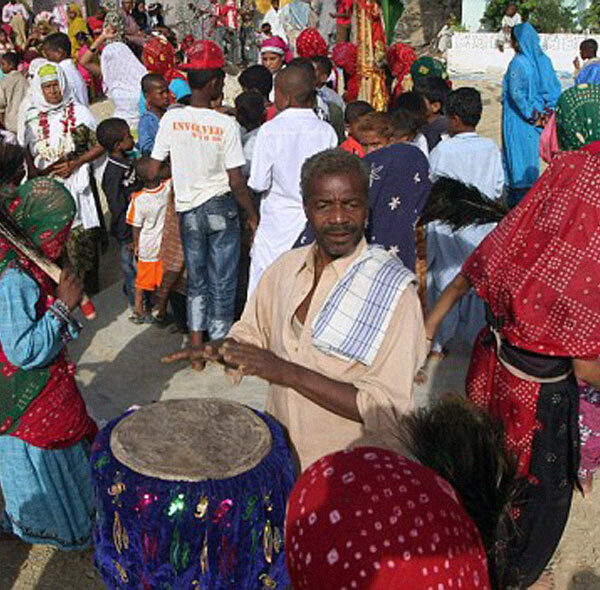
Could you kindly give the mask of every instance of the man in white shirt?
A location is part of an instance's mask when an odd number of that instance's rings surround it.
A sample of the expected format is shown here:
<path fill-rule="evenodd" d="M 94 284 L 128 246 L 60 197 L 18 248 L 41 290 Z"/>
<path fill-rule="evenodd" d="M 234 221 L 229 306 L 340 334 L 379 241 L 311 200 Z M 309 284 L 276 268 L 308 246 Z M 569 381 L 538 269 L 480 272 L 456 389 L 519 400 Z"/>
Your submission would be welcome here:
<path fill-rule="evenodd" d="M 188 71 L 188 81 L 192 91 L 190 106 L 170 110 L 162 117 L 151 156 L 150 177 L 157 177 L 162 162 L 170 157 L 175 196 L 175 207 L 180 216 L 181 235 L 188 277 L 188 321 L 192 346 L 198 346 L 203 341 L 203 333 L 208 332 L 209 339 L 218 339 L 226 335 L 233 322 L 240 250 L 240 232 L 238 214 L 238 203 L 246 212 L 251 233 L 256 229 L 257 218 L 242 170 L 245 162 L 239 126 L 234 119 L 211 109 L 211 103 L 222 95 L 225 75 L 224 70 L 225 62 L 222 50 L 213 41 L 196 41 L 188 51 L 189 63 L 184 66 Z M 201 371 L 203 364 L 197 361 L 195 368 Z"/>
<path fill-rule="evenodd" d="M 290 250 L 303 229 L 306 222 L 300 191 L 300 171 L 305 160 L 318 152 L 337 146 L 338 142 L 334 129 L 327 123 L 319 119 L 313 109 L 315 102 L 315 78 L 313 69 L 296 66 L 289 66 L 280 72 L 275 81 L 275 101 L 279 114 L 260 128 L 257 136 L 248 184 L 253 191 L 264 193 L 260 209 L 260 221 L 252 248 L 248 296 L 252 293 L 265 269 L 286 251 Z"/>
<path fill-rule="evenodd" d="M 451 138 L 439 143 L 430 153 L 430 177 L 433 182 L 441 177 L 446 177 L 474 187 L 491 199 L 498 199 L 502 196 L 505 178 L 500 150 L 493 140 L 479 136 L 476 131 L 482 112 L 481 94 L 473 88 L 461 88 L 449 94 L 446 104 L 446 111 Z M 496 225 L 490 224 L 468 227 L 459 231 L 454 231 L 444 224 L 435 222 L 428 225 L 427 231 L 428 297 L 434 303 L 448 284 L 456 277 L 466 259 L 485 237 Z M 445 319 L 437 333 L 433 346 L 434 353 L 441 353 L 444 345 L 455 336 L 459 336 L 468 344 L 472 342 L 485 323 L 483 303 L 473 292 L 462 300 Z"/>
<path fill-rule="evenodd" d="M 43 46 L 43 52 L 48 60 L 57 63 L 66 76 L 69 89 L 71 90 L 75 102 L 87 107 L 89 106 L 89 100 L 87 87 L 83 78 L 71 59 L 71 43 L 68 35 L 61 33 L 53 33 L 44 39 Z"/>
<path fill-rule="evenodd" d="M 287 42 L 287 37 L 282 16 L 280 9 L 280 4 L 279 0 L 271 0 L 271 7 L 264 15 L 261 25 L 267 23 L 271 25 L 271 30 L 272 36 L 278 36 Z"/>

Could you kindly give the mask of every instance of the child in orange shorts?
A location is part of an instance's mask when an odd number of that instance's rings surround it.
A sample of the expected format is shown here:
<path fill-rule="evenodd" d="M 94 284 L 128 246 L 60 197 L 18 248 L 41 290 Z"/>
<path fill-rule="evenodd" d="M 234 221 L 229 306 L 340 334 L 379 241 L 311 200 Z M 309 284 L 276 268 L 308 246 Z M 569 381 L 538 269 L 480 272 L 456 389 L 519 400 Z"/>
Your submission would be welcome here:
<path fill-rule="evenodd" d="M 135 168 L 137 179 L 142 182 L 144 188 L 140 191 L 132 194 L 131 200 L 127 213 L 127 223 L 133 226 L 134 236 L 134 249 L 137 260 L 137 274 L 135 284 L 135 302 L 134 313 L 130 320 L 137 324 L 152 323 L 153 319 L 144 308 L 144 292 L 153 292 L 161 285 L 163 272 L 160 253 L 165 218 L 171 187 L 171 180 L 150 180 L 148 175 L 150 158 L 146 156 L 136 161 Z"/>

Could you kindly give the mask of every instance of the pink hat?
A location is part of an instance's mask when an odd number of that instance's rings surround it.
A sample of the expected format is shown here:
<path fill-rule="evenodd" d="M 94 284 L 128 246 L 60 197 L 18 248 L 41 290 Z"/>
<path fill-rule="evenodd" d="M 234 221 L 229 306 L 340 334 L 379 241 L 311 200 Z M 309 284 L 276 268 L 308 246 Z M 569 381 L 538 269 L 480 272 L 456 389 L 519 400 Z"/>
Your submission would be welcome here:
<path fill-rule="evenodd" d="M 261 45 L 261 49 L 260 50 L 261 54 L 269 52 L 278 54 L 283 56 L 286 63 L 288 63 L 293 59 L 293 55 L 288 45 L 282 38 L 278 36 L 274 36 L 264 40 Z"/>

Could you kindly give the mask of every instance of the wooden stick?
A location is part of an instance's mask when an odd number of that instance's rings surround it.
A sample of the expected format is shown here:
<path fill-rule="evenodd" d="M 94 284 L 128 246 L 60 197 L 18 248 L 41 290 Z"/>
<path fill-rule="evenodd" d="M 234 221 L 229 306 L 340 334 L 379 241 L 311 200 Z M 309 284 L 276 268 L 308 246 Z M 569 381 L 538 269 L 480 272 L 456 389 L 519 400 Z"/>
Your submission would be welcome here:
<path fill-rule="evenodd" d="M 0 226 L 0 234 L 9 241 L 34 263 L 57 284 L 60 282 L 61 268 L 53 262 L 49 260 L 34 249 L 30 247 L 11 232 Z M 92 320 L 96 318 L 96 311 L 92 302 L 84 292 L 80 303 L 80 307 L 84 315 L 87 320 Z"/>

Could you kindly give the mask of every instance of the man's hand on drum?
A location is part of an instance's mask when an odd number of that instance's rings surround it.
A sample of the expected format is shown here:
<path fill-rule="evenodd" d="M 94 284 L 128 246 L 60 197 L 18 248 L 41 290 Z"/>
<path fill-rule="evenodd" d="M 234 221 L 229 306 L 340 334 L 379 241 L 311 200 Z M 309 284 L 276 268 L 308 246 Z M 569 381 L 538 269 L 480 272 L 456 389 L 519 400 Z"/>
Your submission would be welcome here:
<path fill-rule="evenodd" d="M 241 343 L 231 339 L 226 339 L 219 348 L 219 353 L 224 364 L 235 369 L 244 376 L 249 375 L 256 376 L 266 380 L 271 383 L 284 384 L 287 363 L 268 349 L 264 349 L 251 344 Z"/>
<path fill-rule="evenodd" d="M 187 359 L 191 361 L 200 360 L 213 360 L 238 371 L 243 375 L 251 375 L 260 377 L 270 382 L 282 384 L 285 374 L 285 361 L 270 351 L 250 344 L 240 343 L 230 338 L 210 341 L 198 347 L 186 349 L 163 358 L 163 362 L 170 363 Z"/>
<path fill-rule="evenodd" d="M 204 361 L 209 360 L 222 363 L 223 361 L 219 351 L 224 342 L 232 339 L 217 339 L 203 344 L 196 347 L 186 349 L 162 358 L 162 362 L 167 363 L 172 363 L 177 361 L 189 359 L 191 362 L 198 361 Z"/>

